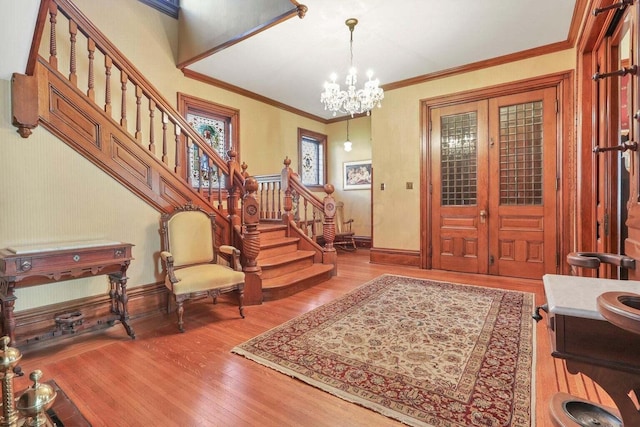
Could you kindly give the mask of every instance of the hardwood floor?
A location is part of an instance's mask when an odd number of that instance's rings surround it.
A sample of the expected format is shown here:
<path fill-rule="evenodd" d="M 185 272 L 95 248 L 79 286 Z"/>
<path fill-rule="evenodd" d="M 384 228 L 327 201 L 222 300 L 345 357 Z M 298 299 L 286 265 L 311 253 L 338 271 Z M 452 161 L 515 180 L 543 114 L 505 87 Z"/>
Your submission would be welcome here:
<path fill-rule="evenodd" d="M 538 305 L 544 302 L 542 281 L 512 279 L 424 270 L 411 267 L 369 264 L 369 251 L 361 249 L 354 253 L 339 253 L 339 274 L 330 280 L 285 299 L 247 307 L 245 320 L 240 318 L 234 301 L 221 298 L 216 306 L 202 300 L 185 306 L 185 333 L 179 333 L 175 324 L 175 314 L 161 316 L 132 322 L 138 339 L 131 340 L 120 325 L 101 332 L 79 336 L 60 344 L 24 354 L 21 365 L 26 375 L 15 380 L 14 390 L 22 390 L 29 385 L 28 374 L 37 368 L 44 372 L 43 380 L 54 379 L 93 426 L 397 426 L 401 424 L 367 409 L 345 401 L 230 352 L 234 346 L 267 330 L 336 298 L 381 274 L 387 273 L 512 289 L 535 293 Z M 567 374 L 562 363 L 552 358 L 545 320 L 537 324 L 536 426 L 551 426 L 547 410 L 548 401 L 555 392 L 563 391 L 612 406 L 608 397 L 588 379 Z"/>

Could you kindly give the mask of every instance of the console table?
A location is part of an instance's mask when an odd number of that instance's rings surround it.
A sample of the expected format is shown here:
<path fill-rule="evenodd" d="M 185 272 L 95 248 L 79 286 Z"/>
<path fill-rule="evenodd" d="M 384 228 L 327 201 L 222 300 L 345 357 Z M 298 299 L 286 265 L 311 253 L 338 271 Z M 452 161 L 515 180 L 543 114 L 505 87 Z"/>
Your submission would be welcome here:
<path fill-rule="evenodd" d="M 11 340 L 10 345 L 25 344 L 26 340 L 16 340 L 15 331 L 14 305 L 16 300 L 15 289 L 23 287 L 95 275 L 108 275 L 110 286 L 109 296 L 111 305 L 109 318 L 105 319 L 109 326 L 120 320 L 130 338 L 135 338 L 135 334 L 129 323 L 126 271 L 132 259 L 132 244 L 102 240 L 87 241 L 10 247 L 0 250 L 0 305 L 3 335 L 9 336 Z M 38 342 L 61 334 L 51 333 L 37 338 Z M 74 319 L 62 319 L 61 322 L 69 321 L 73 323 Z M 66 325 L 73 329 L 73 325 Z"/>

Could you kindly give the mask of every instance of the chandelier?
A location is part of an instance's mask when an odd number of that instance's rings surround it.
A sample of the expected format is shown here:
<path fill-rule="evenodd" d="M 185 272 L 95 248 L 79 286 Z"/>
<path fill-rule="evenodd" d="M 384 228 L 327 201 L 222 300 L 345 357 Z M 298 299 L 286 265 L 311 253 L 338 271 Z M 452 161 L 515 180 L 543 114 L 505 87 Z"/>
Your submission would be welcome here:
<path fill-rule="evenodd" d="M 368 80 L 364 83 L 364 87 L 360 89 L 356 89 L 357 77 L 357 72 L 353 64 L 353 31 L 359 20 L 352 18 L 345 20 L 350 32 L 350 67 L 349 72 L 346 78 L 346 90 L 341 90 L 340 85 L 336 82 L 337 76 L 334 72 L 331 76 L 331 82 L 325 82 L 324 87 L 324 91 L 321 95 L 321 101 L 324 105 L 326 110 L 332 111 L 334 117 L 338 112 L 347 113 L 351 115 L 365 113 L 369 115 L 371 110 L 376 106 L 381 107 L 381 101 L 384 97 L 383 89 L 379 87 L 379 79 L 372 80 L 373 72 L 368 70 L 367 74 Z"/>

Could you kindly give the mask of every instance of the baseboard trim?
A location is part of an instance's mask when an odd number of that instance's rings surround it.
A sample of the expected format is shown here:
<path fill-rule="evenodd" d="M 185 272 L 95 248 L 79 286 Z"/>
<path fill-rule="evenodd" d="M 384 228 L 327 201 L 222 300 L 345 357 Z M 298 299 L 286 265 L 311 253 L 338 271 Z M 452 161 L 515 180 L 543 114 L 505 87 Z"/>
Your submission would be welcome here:
<path fill-rule="evenodd" d="M 17 341 L 28 340 L 27 347 L 32 348 L 39 347 L 53 343 L 61 339 L 67 338 L 97 329 L 106 328 L 110 325 L 102 324 L 101 320 L 110 314 L 110 300 L 108 295 L 99 295 L 65 302 L 48 305 L 26 310 L 15 312 L 16 327 L 15 331 Z M 166 312 L 167 300 L 167 291 L 163 283 L 154 283 L 127 289 L 128 309 L 131 320 L 154 316 Z M 78 327 L 76 331 L 65 331 L 52 338 L 49 338 L 53 331 L 57 331 L 55 318 L 70 313 L 79 313 L 83 316 L 82 325 Z"/>
<path fill-rule="evenodd" d="M 356 247 L 361 248 L 371 248 L 372 246 L 371 236 L 354 236 L 355 244 L 356 242 Z"/>
<path fill-rule="evenodd" d="M 370 262 L 378 264 L 390 264 L 420 267 L 421 256 L 419 251 L 413 251 L 396 249 L 382 248 L 371 248 L 370 253 Z"/>

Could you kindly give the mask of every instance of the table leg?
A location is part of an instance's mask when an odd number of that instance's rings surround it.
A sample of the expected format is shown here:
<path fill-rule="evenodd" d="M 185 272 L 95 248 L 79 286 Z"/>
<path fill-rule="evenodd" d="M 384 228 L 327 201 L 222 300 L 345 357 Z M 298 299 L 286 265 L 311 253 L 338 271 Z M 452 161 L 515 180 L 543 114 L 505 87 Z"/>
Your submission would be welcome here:
<path fill-rule="evenodd" d="M 14 308 L 16 297 L 14 292 L 15 282 L 6 280 L 2 280 L 0 283 L 0 297 L 2 316 L 2 330 L 3 336 L 9 336 L 10 340 L 9 345 L 15 345 L 15 326 L 16 324 L 14 314 Z"/>
<path fill-rule="evenodd" d="M 110 293 L 112 307 L 112 311 L 118 316 L 128 335 L 133 339 L 135 339 L 135 333 L 129 323 L 127 288 L 127 282 L 128 278 L 124 273 L 126 266 L 124 266 L 122 271 L 118 273 L 114 273 L 109 275 L 112 290 Z"/>

